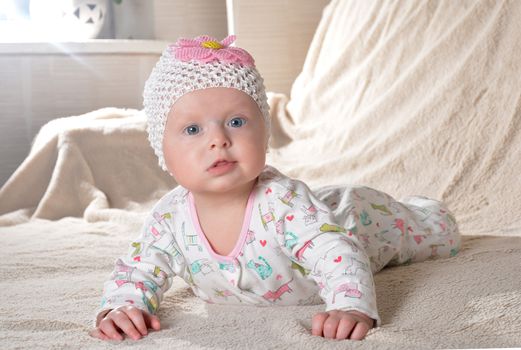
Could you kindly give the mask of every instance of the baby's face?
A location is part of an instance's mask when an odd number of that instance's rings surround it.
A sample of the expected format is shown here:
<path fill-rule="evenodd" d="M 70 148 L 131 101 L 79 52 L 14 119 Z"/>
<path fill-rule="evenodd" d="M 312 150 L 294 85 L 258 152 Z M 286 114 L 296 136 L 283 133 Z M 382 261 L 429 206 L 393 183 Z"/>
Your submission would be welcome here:
<path fill-rule="evenodd" d="M 223 193 L 248 186 L 264 169 L 267 144 L 266 129 L 262 113 L 253 99 L 244 92 L 231 88 L 218 87 L 190 92 L 176 101 L 168 116 L 163 139 L 163 151 L 167 168 L 180 185 L 195 193 Z"/>

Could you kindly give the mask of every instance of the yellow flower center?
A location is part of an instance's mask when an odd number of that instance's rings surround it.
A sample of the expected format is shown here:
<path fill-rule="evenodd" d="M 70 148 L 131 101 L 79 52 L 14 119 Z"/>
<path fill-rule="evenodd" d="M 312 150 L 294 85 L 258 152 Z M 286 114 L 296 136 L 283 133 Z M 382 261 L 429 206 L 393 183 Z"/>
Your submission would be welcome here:
<path fill-rule="evenodd" d="M 203 47 L 213 49 L 220 49 L 224 47 L 218 42 L 214 41 L 204 41 L 206 42 L 202 42 L 201 45 Z"/>

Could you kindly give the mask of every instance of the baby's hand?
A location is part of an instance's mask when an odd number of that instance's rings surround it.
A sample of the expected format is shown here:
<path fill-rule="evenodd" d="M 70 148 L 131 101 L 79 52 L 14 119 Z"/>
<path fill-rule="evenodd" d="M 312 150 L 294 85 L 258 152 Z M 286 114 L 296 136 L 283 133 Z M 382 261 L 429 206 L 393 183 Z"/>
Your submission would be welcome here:
<path fill-rule="evenodd" d="M 321 336 L 331 339 L 343 339 L 362 340 L 373 326 L 374 320 L 362 313 L 357 311 L 348 311 L 332 310 L 328 312 L 322 312 L 315 315 L 312 320 L 312 335 Z"/>
<path fill-rule="evenodd" d="M 123 340 L 124 338 L 120 331 L 135 340 L 139 340 L 142 336 L 146 336 L 149 328 L 156 330 L 160 330 L 160 323 L 159 318 L 133 306 L 122 306 L 110 311 L 99 323 L 97 327 L 89 333 L 92 336 L 104 340 Z"/>

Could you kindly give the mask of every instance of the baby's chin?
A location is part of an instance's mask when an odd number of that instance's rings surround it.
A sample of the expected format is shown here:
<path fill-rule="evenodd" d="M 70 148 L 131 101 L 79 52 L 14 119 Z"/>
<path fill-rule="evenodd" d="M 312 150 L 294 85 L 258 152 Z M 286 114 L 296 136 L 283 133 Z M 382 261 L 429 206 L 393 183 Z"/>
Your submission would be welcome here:
<path fill-rule="evenodd" d="M 216 181 L 212 181 L 204 186 L 197 186 L 185 187 L 191 192 L 195 194 L 216 195 L 225 196 L 223 195 L 242 193 L 250 193 L 256 182 L 257 176 L 252 179 L 246 178 L 241 180 L 235 179 L 222 179 L 224 181 L 219 181 L 220 179 L 216 179 Z"/>

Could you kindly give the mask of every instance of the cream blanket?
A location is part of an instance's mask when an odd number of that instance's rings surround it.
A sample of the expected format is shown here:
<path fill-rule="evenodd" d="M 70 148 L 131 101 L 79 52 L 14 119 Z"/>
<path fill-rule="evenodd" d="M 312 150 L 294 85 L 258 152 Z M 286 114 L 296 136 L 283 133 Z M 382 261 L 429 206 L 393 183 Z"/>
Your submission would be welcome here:
<path fill-rule="evenodd" d="M 270 163 L 289 175 L 303 179 L 313 187 L 329 184 L 361 184 L 378 188 L 398 198 L 408 194 L 421 194 L 444 200 L 454 212 L 465 235 L 462 252 L 454 258 L 387 269 L 376 275 L 377 295 L 383 326 L 370 332 L 365 341 L 359 343 L 331 341 L 309 335 L 310 319 L 323 306 L 266 308 L 207 305 L 196 299 L 178 278 L 158 312 L 164 328 L 136 344 L 126 339 L 122 347 L 225 349 L 231 348 L 280 349 L 354 348 L 369 349 L 400 348 L 464 348 L 521 346 L 521 274 L 519 270 L 521 251 L 521 181 L 521 127 L 521 1 L 357 1 L 333 0 L 325 11 L 314 38 L 301 74 L 294 84 L 290 98 L 275 94 L 270 97 L 274 127 Z M 143 115 L 135 110 L 105 109 L 81 116 L 58 119 L 45 126 L 35 140 L 30 155 L 0 191 L 0 232 L 4 246 L 0 271 L 4 302 L 0 304 L 0 342 L 3 348 L 97 348 L 104 344 L 87 336 L 101 293 L 101 284 L 111 271 L 115 257 L 126 251 L 129 240 L 137 234 L 144 213 L 159 196 L 176 184 L 160 170 L 146 140 Z"/>

